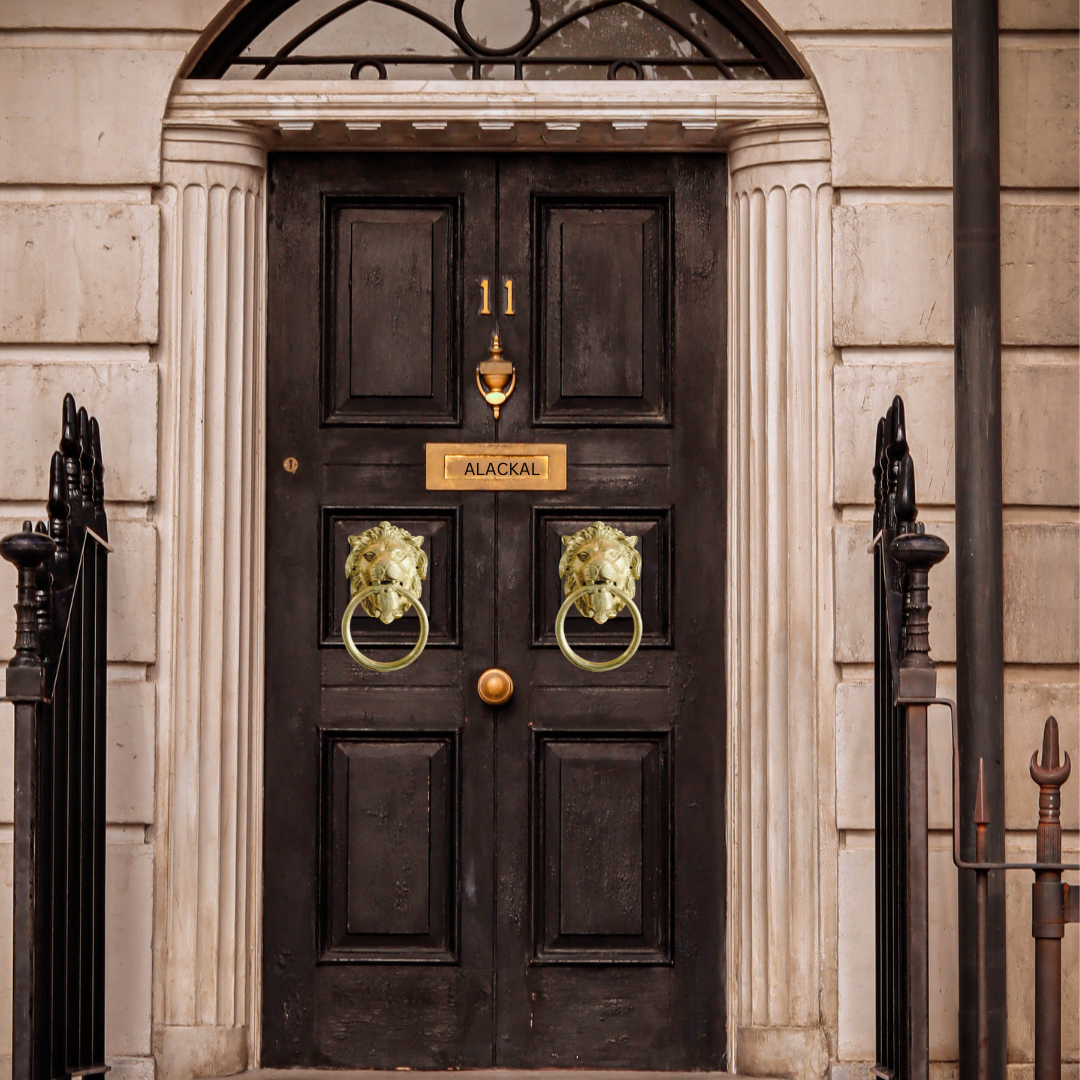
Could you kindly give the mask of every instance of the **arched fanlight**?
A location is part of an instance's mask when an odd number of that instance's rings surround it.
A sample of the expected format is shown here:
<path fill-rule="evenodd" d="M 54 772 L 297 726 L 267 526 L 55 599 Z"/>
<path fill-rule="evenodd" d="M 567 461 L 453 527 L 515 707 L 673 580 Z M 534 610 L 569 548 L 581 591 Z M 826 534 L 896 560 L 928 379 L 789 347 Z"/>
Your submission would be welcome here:
<path fill-rule="evenodd" d="M 735 0 L 269 0 L 247 4 L 207 48 L 188 75 L 193 78 L 262 79 L 454 78 L 459 79 L 797 79 L 805 77 L 795 60 L 751 11 Z"/>

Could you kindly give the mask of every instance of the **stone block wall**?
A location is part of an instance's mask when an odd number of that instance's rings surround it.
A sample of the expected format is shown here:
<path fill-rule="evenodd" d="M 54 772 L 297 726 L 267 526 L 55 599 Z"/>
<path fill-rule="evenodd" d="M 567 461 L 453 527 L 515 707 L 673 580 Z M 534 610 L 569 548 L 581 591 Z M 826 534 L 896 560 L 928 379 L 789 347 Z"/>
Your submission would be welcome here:
<path fill-rule="evenodd" d="M 42 517 L 49 457 L 58 440 L 61 399 L 69 389 L 101 419 L 111 533 L 108 744 L 107 775 L 106 1046 L 114 1077 L 151 1080 L 152 943 L 155 809 L 157 601 L 158 372 L 151 356 L 159 325 L 160 220 L 151 196 L 161 175 L 161 121 L 178 66 L 217 7 L 216 3 L 118 3 L 112 0 L 69 0 L 45 5 L 8 0 L 0 5 L 0 439 L 5 467 L 0 476 L 0 533 L 14 530 L 25 517 Z M 10 1073 L 11 963 L 12 709 L 0 705 L 0 1077 Z M 13 646 L 14 571 L 6 562 L 0 569 L 0 664 Z"/>
<path fill-rule="evenodd" d="M 159 337 L 162 230 L 155 188 L 161 182 L 161 120 L 180 63 L 224 0 L 1 0 L 0 5 L 0 434 L 0 531 L 42 514 L 47 456 L 56 441 L 61 397 L 69 388 L 101 417 L 115 555 L 111 577 L 107 1051 L 122 1079 L 152 1080 L 154 853 L 161 812 L 155 779 L 162 747 L 155 714 L 158 607 L 159 376 L 153 350 Z M 764 5 L 809 61 L 829 109 L 835 203 L 832 211 L 833 369 L 831 447 L 817 467 L 832 474 L 833 591 L 823 599 L 833 620 L 834 748 L 822 764 L 821 792 L 835 792 L 835 836 L 821 847 L 836 864 L 822 870 L 823 966 L 820 1012 L 835 1076 L 863 1077 L 873 1053 L 873 852 L 870 541 L 870 461 L 876 420 L 897 391 L 905 395 L 924 520 L 953 543 L 950 0 L 764 0 Z M 1059 716 L 1065 745 L 1079 768 L 1080 560 L 1080 299 L 1078 295 L 1078 0 L 1001 0 L 1002 271 L 1006 626 L 1006 808 L 1010 852 L 1031 851 L 1036 804 L 1026 765 L 1048 711 Z M 933 1057 L 943 1064 L 956 1056 L 955 880 L 948 851 L 949 745 L 939 718 L 931 740 Z M 0 705 L 0 1080 L 10 1066 L 11 709 Z M 1020 1069 L 1032 1053 L 1028 878 L 1018 873 L 1009 885 L 1010 1058 Z M 952 563 L 948 560 L 932 574 L 932 644 L 945 694 L 955 685 Z M 1073 1062 L 1080 1056 L 1077 930 L 1068 931 L 1065 1046 Z M 0 664 L 12 649 L 14 573 L 0 566 Z M 1066 787 L 1066 848 L 1080 846 L 1079 778 Z"/>
<path fill-rule="evenodd" d="M 872 462 L 875 422 L 897 392 L 905 397 L 922 517 L 930 529 L 955 545 L 953 467 L 950 12 L 947 2 L 802 5 L 793 0 L 772 7 L 816 71 L 829 108 L 837 205 L 833 212 L 834 346 L 833 398 L 834 602 L 836 828 L 838 841 L 836 1075 L 861 1079 L 874 1055 L 874 931 L 872 617 L 871 563 Z M 1080 590 L 1080 470 L 1077 435 L 1080 406 L 1078 304 L 1077 4 L 1002 0 L 1000 45 L 1001 111 L 1004 499 L 1005 505 L 1006 811 L 1009 855 L 1033 852 L 1038 793 L 1026 769 L 1049 712 L 1062 722 L 1062 741 L 1077 761 L 1080 742 L 1077 675 Z M 957 1054 L 956 891 L 951 856 L 951 751 L 946 710 L 931 710 L 931 1051 L 937 1075 L 949 1075 Z M 1030 874 L 1016 873 L 1008 884 L 1009 1061 L 1021 1074 L 1032 1057 L 1033 950 L 1030 935 Z M 931 576 L 931 642 L 943 694 L 955 695 L 955 577 L 951 556 Z M 1080 1057 L 1080 966 L 1076 932 L 1070 930 L 1065 949 L 1064 1045 L 1068 1061 Z M 1065 843 L 1075 858 L 1080 837 L 1079 787 L 1065 788 Z"/>

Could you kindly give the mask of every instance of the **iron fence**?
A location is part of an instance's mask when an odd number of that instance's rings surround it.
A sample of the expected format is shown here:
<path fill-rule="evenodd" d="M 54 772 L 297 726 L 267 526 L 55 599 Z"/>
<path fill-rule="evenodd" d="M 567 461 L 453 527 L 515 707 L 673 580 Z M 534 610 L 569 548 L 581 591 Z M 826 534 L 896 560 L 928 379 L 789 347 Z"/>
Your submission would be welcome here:
<path fill-rule="evenodd" d="M 6 671 L 6 699 L 15 705 L 15 776 L 12 1080 L 59 1080 L 105 1073 L 104 1026 L 106 673 L 108 553 L 99 424 L 68 395 L 64 398 L 60 449 L 52 456 L 46 522 L 25 522 L 21 532 L 0 539 L 0 554 L 18 568 L 16 651 Z"/>
<path fill-rule="evenodd" d="M 928 793 L 927 722 L 929 706 L 942 705 L 950 710 L 952 729 L 953 813 L 953 860 L 959 872 L 976 875 L 977 1060 L 973 1063 L 978 1080 L 990 1080 L 987 918 L 988 875 L 992 870 L 1033 870 L 1032 933 L 1035 940 L 1035 1080 L 1061 1080 L 1061 943 L 1066 923 L 1080 919 L 1080 890 L 1062 881 L 1062 872 L 1080 867 L 1061 862 L 1060 789 L 1071 773 L 1069 754 L 1061 764 L 1057 720 L 1051 716 L 1045 722 L 1042 749 L 1031 757 L 1030 774 L 1040 787 L 1036 858 L 1034 863 L 988 862 L 985 857 L 986 830 L 992 818 L 980 757 L 973 817 L 976 829 L 975 860 L 964 860 L 960 842 L 960 763 L 955 702 L 937 695 L 936 668 L 929 651 L 928 571 L 948 555 L 948 545 L 919 524 L 913 461 L 908 450 L 904 403 L 899 396 L 878 423 L 873 473 L 875 482 L 874 541 L 875 741 L 875 869 L 876 1075 L 897 1080 L 927 1080 L 929 1073 L 928 866 Z"/>

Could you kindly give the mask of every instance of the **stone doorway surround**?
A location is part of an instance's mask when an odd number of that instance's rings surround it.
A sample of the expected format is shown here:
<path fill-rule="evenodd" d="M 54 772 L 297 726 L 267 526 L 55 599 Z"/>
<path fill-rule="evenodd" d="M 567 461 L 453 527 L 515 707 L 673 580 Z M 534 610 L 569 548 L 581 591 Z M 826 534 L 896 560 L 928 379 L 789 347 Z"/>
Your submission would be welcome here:
<path fill-rule="evenodd" d="M 154 196 L 162 217 L 162 323 L 156 355 L 161 377 L 159 668 L 153 1039 L 163 1080 L 228 1074 L 259 1065 L 262 828 L 262 760 L 264 460 L 265 185 L 267 152 L 272 149 L 525 148 L 723 149 L 729 167 L 728 490 L 727 716 L 729 739 L 727 791 L 729 1059 L 740 1073 L 818 1078 L 828 1063 L 827 1033 L 835 1021 L 836 855 L 830 817 L 833 801 L 831 597 L 831 148 L 823 100 L 814 82 L 241 82 L 179 81 L 164 121 L 162 184 Z"/>

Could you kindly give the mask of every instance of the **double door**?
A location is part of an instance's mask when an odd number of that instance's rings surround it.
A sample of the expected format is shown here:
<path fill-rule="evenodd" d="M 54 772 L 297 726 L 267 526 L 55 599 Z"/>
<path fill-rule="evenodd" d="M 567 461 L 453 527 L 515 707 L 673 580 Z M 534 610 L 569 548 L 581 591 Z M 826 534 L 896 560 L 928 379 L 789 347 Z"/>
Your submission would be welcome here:
<path fill-rule="evenodd" d="M 410 1068 L 541 1067 L 704 1068 L 724 1064 L 725 175 L 722 158 L 709 155 L 275 154 L 270 164 L 267 419 L 266 685 L 263 942 L 263 1063 L 267 1066 Z M 598 674 L 571 665 L 555 640 L 563 538 L 598 521 L 639 538 L 642 645 L 625 667 Z M 431 622 L 427 648 L 409 668 L 371 673 L 351 660 L 341 641 L 350 539 L 385 520 L 421 538 L 429 561 L 420 596 Z M 434 442 L 565 444 L 566 490 L 428 490 L 425 447 Z M 358 649 L 382 661 L 408 652 L 420 631 L 415 610 L 388 625 L 359 611 L 350 625 Z M 621 653 L 631 638 L 628 611 L 601 624 L 573 611 L 565 623 L 570 646 L 594 661 Z M 475 379 L 497 331 L 516 381 L 496 420 Z M 515 693 L 498 708 L 480 699 L 477 677 L 496 665 L 512 677 Z"/>

